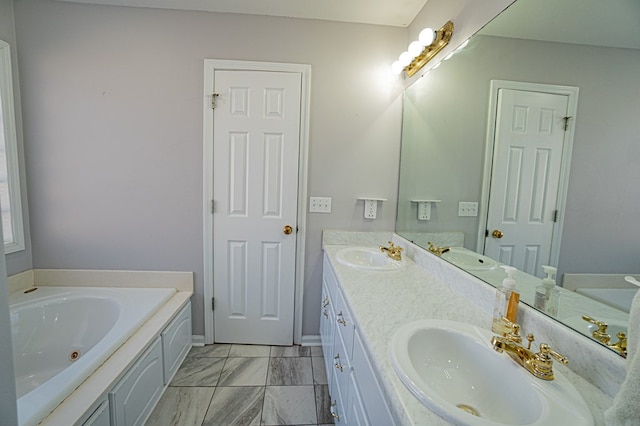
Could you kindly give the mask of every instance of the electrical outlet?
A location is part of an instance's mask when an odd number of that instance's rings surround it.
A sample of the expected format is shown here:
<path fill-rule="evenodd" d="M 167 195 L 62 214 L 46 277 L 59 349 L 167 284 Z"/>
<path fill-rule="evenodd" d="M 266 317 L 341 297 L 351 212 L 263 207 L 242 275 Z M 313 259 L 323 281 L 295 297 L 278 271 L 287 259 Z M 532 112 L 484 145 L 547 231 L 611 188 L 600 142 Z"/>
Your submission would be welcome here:
<path fill-rule="evenodd" d="M 478 203 L 476 202 L 459 202 L 459 205 L 458 216 L 477 217 L 478 215 Z"/>
<path fill-rule="evenodd" d="M 310 197 L 310 201 L 309 212 L 314 213 L 331 213 L 331 207 L 332 197 Z"/>
<path fill-rule="evenodd" d="M 418 220 L 427 221 L 425 220 L 430 220 L 431 212 L 431 202 L 419 202 L 418 205 Z"/>
<path fill-rule="evenodd" d="M 364 218 L 369 219 L 375 219 L 377 215 L 377 207 L 378 201 L 376 200 L 365 200 L 364 211 Z"/>

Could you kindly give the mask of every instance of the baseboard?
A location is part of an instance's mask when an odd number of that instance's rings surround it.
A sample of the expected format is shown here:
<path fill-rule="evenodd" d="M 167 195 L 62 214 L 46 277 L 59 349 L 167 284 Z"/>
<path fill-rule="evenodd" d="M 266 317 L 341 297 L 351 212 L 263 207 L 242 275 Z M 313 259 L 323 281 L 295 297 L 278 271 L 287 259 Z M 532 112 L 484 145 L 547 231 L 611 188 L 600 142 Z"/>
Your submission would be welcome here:
<path fill-rule="evenodd" d="M 320 335 L 303 335 L 300 342 L 301 346 L 321 346 L 321 340 Z"/>
<path fill-rule="evenodd" d="M 192 346 L 204 346 L 205 344 L 205 340 L 204 335 L 192 335 Z"/>

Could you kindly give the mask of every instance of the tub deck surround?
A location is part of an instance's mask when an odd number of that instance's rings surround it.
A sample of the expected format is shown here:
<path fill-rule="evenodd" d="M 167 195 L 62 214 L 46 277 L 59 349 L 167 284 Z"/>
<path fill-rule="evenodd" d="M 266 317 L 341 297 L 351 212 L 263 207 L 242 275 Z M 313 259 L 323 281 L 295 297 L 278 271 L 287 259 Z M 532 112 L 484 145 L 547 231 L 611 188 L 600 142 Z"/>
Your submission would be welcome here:
<path fill-rule="evenodd" d="M 71 425 L 83 420 L 87 412 L 98 401 L 106 396 L 108 391 L 124 376 L 129 368 L 135 363 L 138 356 L 148 348 L 171 321 L 189 302 L 193 293 L 193 272 L 124 271 L 102 270 L 51 270 L 37 269 L 23 272 L 8 278 L 11 297 L 21 297 L 16 292 L 35 286 L 40 287 L 44 290 L 46 286 L 89 287 L 106 287 L 113 291 L 117 288 L 158 289 L 173 289 L 172 295 L 120 346 L 106 360 L 45 418 L 38 424 L 47 425 Z"/>
<path fill-rule="evenodd" d="M 144 288 L 173 288 L 179 291 L 193 292 L 193 273 L 178 271 L 137 271 L 115 270 L 78 270 L 56 269 L 33 269 L 8 277 L 7 282 L 10 294 L 34 286 L 38 286 L 91 287 L 121 287 Z"/>
<path fill-rule="evenodd" d="M 339 232 L 331 231 L 324 240 L 324 249 L 333 267 L 356 325 L 366 346 L 394 414 L 401 425 L 445 425 L 449 423 L 422 405 L 401 382 L 394 371 L 388 354 L 391 337 L 400 326 L 419 319 L 447 319 L 469 323 L 490 329 L 494 289 L 485 283 L 397 236 L 393 236 L 392 241 L 406 248 L 403 254 L 413 259 L 414 263 L 399 271 L 371 272 L 355 270 L 337 262 L 335 255 L 344 245 L 361 245 L 376 246 L 388 242 L 386 233 L 381 234 L 374 242 L 375 235 L 370 235 L 352 240 L 347 236 L 340 238 L 330 234 Z M 560 347 L 573 346 L 577 340 L 586 338 L 577 336 L 571 331 L 554 323 L 544 316 L 526 307 L 520 307 L 520 313 L 524 331 L 536 334 L 537 342 L 544 341 L 570 358 L 570 367 L 581 351 L 587 351 L 591 359 L 589 366 L 600 365 L 606 370 L 608 361 L 618 362 L 617 355 L 602 347 L 603 354 L 593 348 L 593 343 L 564 352 Z M 571 381 L 591 408 L 595 423 L 603 425 L 603 410 L 612 405 L 612 398 L 566 367 L 558 364 L 555 368 Z M 610 387 L 614 392 L 623 379 L 612 374 Z M 561 339 L 570 341 L 559 345 Z M 328 244 L 338 242 L 343 245 Z"/>
<path fill-rule="evenodd" d="M 75 424 L 80 421 L 93 404 L 105 396 L 110 389 L 126 372 L 133 364 L 140 353 L 144 352 L 176 314 L 189 302 L 192 292 L 186 291 L 179 291 L 170 299 L 119 348 L 110 357 L 49 415 L 39 424 L 54 426 Z"/>
<path fill-rule="evenodd" d="M 19 354 L 26 354 L 15 359 L 16 383 L 18 398 L 18 415 L 20 423 L 27 425 L 35 424 L 47 415 L 94 371 L 168 300 L 176 293 L 175 289 L 168 288 L 152 289 L 93 287 L 64 287 L 42 286 L 35 291 L 14 293 L 10 298 L 10 303 L 14 349 Z M 79 356 L 74 362 L 67 358 L 72 356 L 71 351 L 77 351 Z"/>

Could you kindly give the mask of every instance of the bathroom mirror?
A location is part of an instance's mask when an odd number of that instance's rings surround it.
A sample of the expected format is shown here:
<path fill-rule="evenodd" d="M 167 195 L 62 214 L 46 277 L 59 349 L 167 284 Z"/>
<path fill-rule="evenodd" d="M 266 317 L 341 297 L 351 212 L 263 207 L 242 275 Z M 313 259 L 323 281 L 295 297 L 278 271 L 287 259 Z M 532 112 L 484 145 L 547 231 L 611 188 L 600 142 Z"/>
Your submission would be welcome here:
<path fill-rule="evenodd" d="M 405 92 L 398 206 L 397 233 L 427 249 L 429 240 L 440 246 L 462 246 L 466 249 L 482 253 L 484 233 L 481 225 L 486 214 L 484 187 L 498 186 L 499 182 L 485 182 L 490 175 L 493 156 L 486 154 L 489 132 L 491 82 L 495 80 L 578 88 L 577 111 L 565 121 L 573 140 L 573 148 L 565 162 L 568 177 L 565 190 L 560 190 L 555 237 L 555 254 L 547 262 L 558 268 L 557 280 L 568 288 L 583 285 L 601 287 L 604 292 L 614 293 L 605 279 L 615 280 L 612 285 L 634 291 L 620 276 L 640 274 L 640 229 L 636 222 L 640 208 L 640 122 L 636 115 L 640 108 L 640 9 L 640 3 L 634 0 L 613 0 L 605 3 L 592 0 L 517 0 L 514 4 L 470 39 L 466 47 L 410 86 Z M 499 284 L 506 275 L 498 268 L 468 267 L 470 262 L 484 262 L 481 257 L 462 253 L 454 263 L 492 284 Z M 626 325 L 628 313 L 585 298 L 589 311 L 580 313 Z M 523 301 L 534 307 L 533 294 L 541 279 L 521 273 Z M 556 319 L 581 332 L 585 322 L 575 313 L 564 313 L 561 305 Z"/>

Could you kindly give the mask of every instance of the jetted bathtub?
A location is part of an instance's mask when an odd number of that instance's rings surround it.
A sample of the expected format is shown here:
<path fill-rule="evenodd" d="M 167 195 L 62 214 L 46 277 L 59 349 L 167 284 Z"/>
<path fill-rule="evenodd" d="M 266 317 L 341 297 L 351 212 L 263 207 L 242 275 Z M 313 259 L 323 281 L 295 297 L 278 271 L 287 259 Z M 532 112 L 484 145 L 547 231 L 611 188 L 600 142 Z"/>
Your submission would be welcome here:
<path fill-rule="evenodd" d="M 176 293 L 175 289 L 166 288 L 158 289 L 95 287 L 55 287 L 43 286 L 34 291 L 10 295 L 11 324 L 16 384 L 19 425 L 35 425 L 46 416 L 92 373 L 168 300 Z"/>

